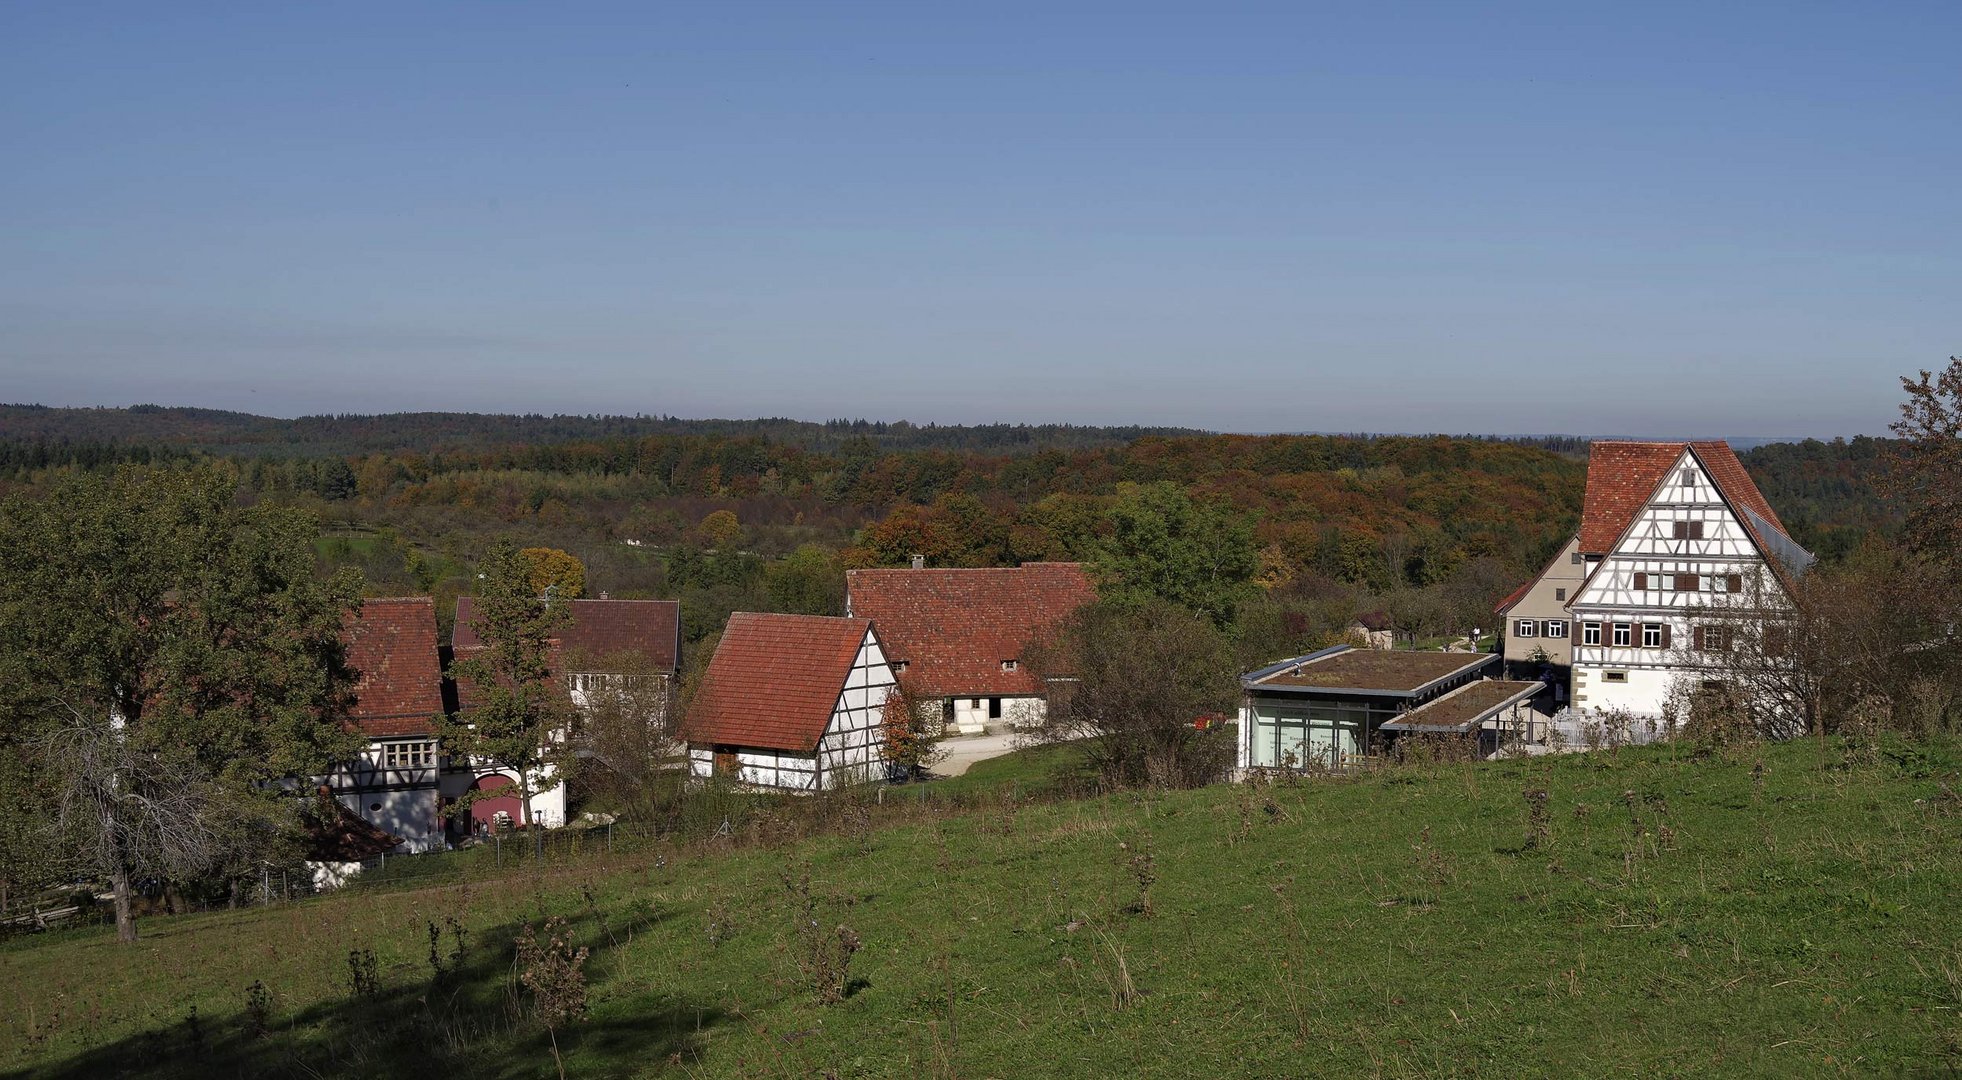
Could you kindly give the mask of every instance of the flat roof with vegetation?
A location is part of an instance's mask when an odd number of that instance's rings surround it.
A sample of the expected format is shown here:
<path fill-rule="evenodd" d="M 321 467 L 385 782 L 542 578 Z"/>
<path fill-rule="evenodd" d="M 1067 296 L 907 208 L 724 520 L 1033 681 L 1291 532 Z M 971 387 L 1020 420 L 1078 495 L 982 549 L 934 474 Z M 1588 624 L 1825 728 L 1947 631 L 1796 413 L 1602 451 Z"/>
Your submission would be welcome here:
<path fill-rule="evenodd" d="M 1380 694 L 1417 694 L 1436 683 L 1496 661 L 1496 654 L 1356 649 L 1350 646 L 1339 646 L 1268 666 L 1243 677 L 1243 686 L 1250 690 L 1349 690 Z"/>
<path fill-rule="evenodd" d="M 1540 681 L 1480 680 L 1456 689 L 1405 713 L 1382 726 L 1387 730 L 1443 732 L 1462 732 L 1474 727 L 1508 706 L 1531 699 L 1547 687 Z"/>

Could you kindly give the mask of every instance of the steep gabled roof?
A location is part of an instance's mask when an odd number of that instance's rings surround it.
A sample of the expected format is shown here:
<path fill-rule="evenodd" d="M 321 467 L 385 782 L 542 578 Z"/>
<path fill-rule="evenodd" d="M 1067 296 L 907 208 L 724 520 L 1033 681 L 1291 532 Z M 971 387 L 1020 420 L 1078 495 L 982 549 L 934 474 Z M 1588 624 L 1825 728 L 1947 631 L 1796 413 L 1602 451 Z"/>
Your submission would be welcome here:
<path fill-rule="evenodd" d="M 562 654 L 590 662 L 630 652 L 643 658 L 656 671 L 673 672 L 678 668 L 679 640 L 679 605 L 677 601 L 643 600 L 580 599 L 563 602 L 572 610 L 569 622 L 561 628 L 557 638 Z M 474 596 L 459 596 L 452 638 L 452 648 L 461 654 L 482 645 L 471 620 L 476 617 Z"/>
<path fill-rule="evenodd" d="M 869 619 L 739 612 L 732 614 L 688 711 L 684 724 L 687 741 L 697 744 L 722 744 L 806 753 L 813 751 L 829 724 L 861 646 L 873 625 Z"/>
<path fill-rule="evenodd" d="M 913 693 L 928 697 L 983 695 L 1033 695 L 1042 692 L 1037 676 L 1024 663 L 1026 647 L 1095 597 L 1095 589 L 1081 563 L 1028 563 L 1018 568 L 851 570 L 846 575 L 851 614 L 874 621 L 892 662 L 907 665 L 900 681 Z M 1003 661 L 1016 661 L 1015 670 L 1003 670 Z"/>
<path fill-rule="evenodd" d="M 356 700 L 348 715 L 358 729 L 369 737 L 396 737 L 434 734 L 432 718 L 443 711 L 442 678 L 433 598 L 427 597 L 364 599 L 360 613 L 351 619 L 346 636 L 348 664 L 360 673 L 355 688 Z"/>
<path fill-rule="evenodd" d="M 1752 511 L 1782 535 L 1785 529 L 1727 442 L 1712 440 L 1688 442 L 1597 441 L 1591 444 L 1580 535 L 1580 551 L 1597 556 L 1609 552 L 1659 488 L 1667 471 L 1686 450 L 1692 450 L 1727 502 Z M 1763 547 L 1766 541 L 1744 515 L 1740 515 Z"/>

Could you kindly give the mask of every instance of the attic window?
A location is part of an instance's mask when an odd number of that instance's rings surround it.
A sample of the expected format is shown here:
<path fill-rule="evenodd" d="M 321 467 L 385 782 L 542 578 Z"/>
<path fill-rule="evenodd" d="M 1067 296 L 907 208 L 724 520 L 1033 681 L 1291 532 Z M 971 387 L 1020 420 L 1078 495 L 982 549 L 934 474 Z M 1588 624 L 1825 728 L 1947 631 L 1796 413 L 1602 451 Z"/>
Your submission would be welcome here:
<path fill-rule="evenodd" d="M 1704 523 L 1700 521 L 1676 521 L 1672 523 L 1674 539 L 1682 539 L 1699 540 L 1703 538 L 1704 532 Z"/>
<path fill-rule="evenodd" d="M 892 663 L 892 670 L 897 674 L 901 674 L 905 672 L 909 665 L 909 661 L 903 660 L 897 660 Z"/>
<path fill-rule="evenodd" d="M 1001 670 L 1004 672 L 1015 672 L 1018 668 L 1018 661 L 1015 659 L 1005 659 L 1001 661 Z"/>
<path fill-rule="evenodd" d="M 1576 565 L 1582 564 L 1583 558 L 1580 552 L 1577 551 L 1572 553 L 1570 559 L 1571 564 Z"/>
<path fill-rule="evenodd" d="M 1556 588 L 1556 601 L 1563 601 L 1567 599 L 1567 589 L 1563 587 L 1561 588 Z"/>
<path fill-rule="evenodd" d="M 1697 486 L 1697 475 L 1696 470 L 1689 468 L 1683 468 L 1680 473 L 1680 481 L 1683 486 L 1693 488 Z"/>

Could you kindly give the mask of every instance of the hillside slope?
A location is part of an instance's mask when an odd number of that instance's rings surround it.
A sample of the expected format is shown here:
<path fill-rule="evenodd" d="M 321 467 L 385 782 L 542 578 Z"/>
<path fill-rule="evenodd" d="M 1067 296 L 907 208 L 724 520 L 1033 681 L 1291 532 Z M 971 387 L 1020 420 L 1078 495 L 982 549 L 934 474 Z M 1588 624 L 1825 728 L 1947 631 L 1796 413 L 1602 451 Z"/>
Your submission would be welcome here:
<path fill-rule="evenodd" d="M 786 820 L 730 853 L 664 848 L 570 863 L 542 876 L 484 874 L 445 888 L 364 891 L 272 909 L 148 921 L 135 949 L 93 930 L 17 942 L 0 951 L 7 1014 L 0 1062 L 27 1075 L 555 1076 L 544 1032 L 512 1022 L 511 936 L 524 920 L 562 913 L 591 955 L 591 1017 L 558 1037 L 570 1076 L 976 1077 L 1485 1075 L 1498 1076 L 1937 1074 L 1962 1065 L 1962 822 L 1955 746 L 1801 744 L 1693 761 L 1671 747 L 1503 764 L 1411 767 L 1351 781 L 1135 795 L 948 813 L 906 802 L 845 812 L 835 833 L 771 843 L 799 826 Z M 820 1007 L 799 965 L 801 925 L 828 941 L 842 924 L 861 938 L 844 1002 Z M 351 995 L 349 951 L 373 950 L 379 986 Z M 246 989 L 257 980 L 270 992 L 268 1034 L 251 1038 Z M 443 964 L 454 947 L 453 917 L 467 936 L 450 974 L 431 975 L 431 925 Z M 1542 826 L 1528 820 L 1530 790 L 1549 792 Z"/>

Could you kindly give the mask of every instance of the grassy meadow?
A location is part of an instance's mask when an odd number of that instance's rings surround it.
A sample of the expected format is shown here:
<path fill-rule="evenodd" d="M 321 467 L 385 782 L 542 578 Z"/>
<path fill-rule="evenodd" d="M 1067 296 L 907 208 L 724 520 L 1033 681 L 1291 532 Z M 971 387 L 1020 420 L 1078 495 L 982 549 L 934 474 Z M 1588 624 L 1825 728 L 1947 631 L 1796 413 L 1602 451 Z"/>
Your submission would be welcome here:
<path fill-rule="evenodd" d="M 1053 750 L 986 763 L 960 782 L 972 805 L 905 797 L 767 812 L 729 838 L 589 854 L 537 872 L 483 870 L 442 886 L 365 888 L 273 908 L 145 920 L 134 948 L 93 927 L 18 939 L 0 946 L 0 1068 L 15 1076 L 557 1076 L 551 1043 L 512 960 L 515 935 L 556 915 L 586 959 L 589 1013 L 555 1033 L 567 1076 L 814 1077 L 1945 1075 L 1962 1069 L 1962 747 L 1835 740 L 1743 749 L 1700 758 L 1671 746 L 1501 763 L 1410 765 L 1353 778 L 1043 802 L 1026 797 L 1060 761 Z"/>

